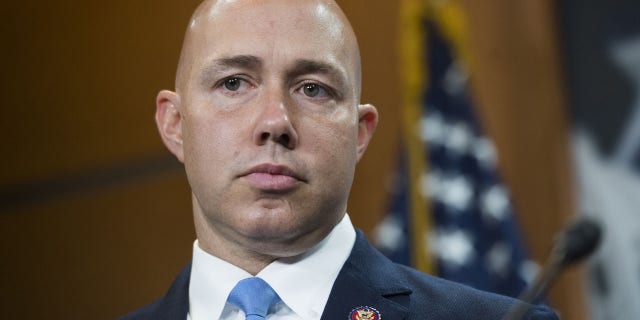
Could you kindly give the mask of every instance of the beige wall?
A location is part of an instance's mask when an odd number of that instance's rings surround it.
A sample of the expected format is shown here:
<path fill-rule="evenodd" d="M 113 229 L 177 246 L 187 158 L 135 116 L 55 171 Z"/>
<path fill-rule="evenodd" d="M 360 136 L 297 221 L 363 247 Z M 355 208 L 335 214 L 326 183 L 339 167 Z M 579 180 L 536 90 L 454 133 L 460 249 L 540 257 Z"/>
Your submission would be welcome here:
<path fill-rule="evenodd" d="M 188 187 L 181 168 L 171 160 L 158 138 L 153 120 L 155 94 L 161 88 L 172 88 L 174 71 L 184 27 L 197 1 L 93 1 L 65 0 L 61 1 L 11 2 L 3 13 L 2 26 L 3 39 L 2 108 L 3 168 L 0 172 L 0 232 L 2 289 L 0 295 L 3 317 L 31 319 L 109 319 L 148 302 L 164 293 L 176 272 L 190 259 L 193 231 Z M 498 142 L 507 180 L 512 184 L 516 200 L 535 258 L 544 258 L 552 234 L 571 209 L 567 184 L 562 95 L 552 29 L 536 28 L 537 24 L 550 22 L 550 8 L 535 6 L 533 12 L 523 7 L 478 4 L 468 0 L 477 51 L 477 91 L 488 129 Z M 400 89 L 398 85 L 397 1 L 344 0 L 340 2 L 352 22 L 361 44 L 364 77 L 363 100 L 378 106 L 382 121 L 367 155 L 360 164 L 348 207 L 356 225 L 369 232 L 386 208 L 385 182 L 393 165 L 400 120 Z M 565 311 L 571 303 L 560 292 L 552 295 L 557 306 Z M 516 32 L 525 37 L 504 47 L 504 40 Z M 523 54 L 542 68 L 521 62 Z M 502 29 L 515 25 L 518 29 L 509 32 Z"/>

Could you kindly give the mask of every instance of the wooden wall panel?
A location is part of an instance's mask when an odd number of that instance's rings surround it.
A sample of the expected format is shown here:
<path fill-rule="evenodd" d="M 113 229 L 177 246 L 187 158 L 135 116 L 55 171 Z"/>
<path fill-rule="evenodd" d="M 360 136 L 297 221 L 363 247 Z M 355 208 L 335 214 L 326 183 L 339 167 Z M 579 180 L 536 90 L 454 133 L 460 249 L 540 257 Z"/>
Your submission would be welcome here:
<path fill-rule="evenodd" d="M 2 186 L 107 166 L 115 162 L 159 152 L 163 148 L 157 136 L 153 119 L 155 108 L 155 96 L 159 88 L 172 87 L 174 68 L 184 27 L 176 21 L 186 21 L 196 2 L 146 1 L 92 1 L 65 0 L 61 1 L 11 2 L 2 20 L 3 30 L 8 30 L 9 42 L 3 49 L 3 59 L 9 70 L 2 72 L 3 108 L 2 123 L 5 168 L 0 174 Z M 175 21 L 169 25 L 166 21 Z"/>
<path fill-rule="evenodd" d="M 0 251 L 2 255 L 2 289 L 0 295 L 3 319 L 111 319 L 153 300 L 166 291 L 174 276 L 190 259 L 194 233 L 189 209 L 190 197 L 184 174 L 177 170 L 112 188 L 83 192 L 72 197 L 49 201 L 43 204 L 22 206 L 0 216 Z"/>
<path fill-rule="evenodd" d="M 189 260 L 194 237 L 188 185 L 180 167 L 165 160 L 168 154 L 157 136 L 153 119 L 155 95 L 159 89 L 173 86 L 174 71 L 186 22 L 197 1 L 64 1 L 9 2 L 0 22 L 4 41 L 1 60 L 6 68 L 0 75 L 3 101 L 0 128 L 2 137 L 3 165 L 0 174 L 0 270 L 3 286 L 0 295 L 3 319 L 110 319 L 151 301 L 164 292 L 178 270 Z"/>

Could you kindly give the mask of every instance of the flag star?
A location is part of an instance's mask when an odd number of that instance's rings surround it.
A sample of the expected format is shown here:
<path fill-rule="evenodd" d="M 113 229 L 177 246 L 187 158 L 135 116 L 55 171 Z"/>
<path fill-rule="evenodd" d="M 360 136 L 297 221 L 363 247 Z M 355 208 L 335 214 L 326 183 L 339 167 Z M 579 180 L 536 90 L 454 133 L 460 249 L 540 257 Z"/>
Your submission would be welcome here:
<path fill-rule="evenodd" d="M 507 192 L 505 188 L 497 184 L 484 191 L 481 197 L 481 209 L 484 216 L 490 218 L 495 221 L 502 221 L 507 215 L 509 211 L 509 200 Z"/>
<path fill-rule="evenodd" d="M 511 260 L 512 251 L 512 247 L 508 244 L 504 242 L 498 242 L 493 245 L 487 253 L 485 257 L 485 263 L 489 271 L 499 276 L 504 277 L 508 276 L 509 268 Z"/>
<path fill-rule="evenodd" d="M 421 182 L 420 191 L 423 197 L 427 198 L 438 199 L 441 192 L 442 183 L 442 179 L 438 171 L 433 171 L 423 173 L 421 177 Z"/>
<path fill-rule="evenodd" d="M 401 221 L 392 213 L 389 213 L 379 225 L 374 230 L 376 246 L 381 249 L 389 251 L 394 251 L 405 245 L 405 239 Z"/>
<path fill-rule="evenodd" d="M 473 192 L 470 182 L 463 175 L 459 175 L 452 178 L 446 178 L 441 181 L 441 189 L 438 195 L 440 199 L 439 200 L 459 212 L 466 210 L 469 206 L 472 200 Z"/>
<path fill-rule="evenodd" d="M 520 266 L 518 272 L 521 278 L 522 278 L 528 283 L 532 283 L 540 271 L 541 267 L 535 262 L 531 260 L 525 260 Z"/>
<path fill-rule="evenodd" d="M 459 122 L 454 125 L 450 126 L 447 135 L 446 142 L 446 146 L 455 152 L 459 154 L 463 154 L 467 153 L 470 147 L 471 143 L 473 139 L 473 135 L 468 125 L 462 122 Z"/>
<path fill-rule="evenodd" d="M 475 139 L 472 145 L 472 152 L 475 157 L 484 167 L 493 169 L 496 165 L 497 161 L 496 151 L 494 145 L 490 140 L 485 137 L 479 137 Z"/>
<path fill-rule="evenodd" d="M 460 95 L 465 93 L 466 85 L 468 78 L 468 74 L 460 63 L 453 63 L 447 70 L 444 79 L 444 87 L 445 91 L 451 95 Z"/>
<path fill-rule="evenodd" d="M 444 140 L 445 133 L 447 132 L 447 125 L 442 117 L 439 113 L 431 113 L 426 116 L 421 118 L 420 123 L 420 137 L 423 142 L 436 145 L 437 144 L 442 144 Z"/>
<path fill-rule="evenodd" d="M 430 241 L 433 246 L 432 250 L 442 262 L 452 267 L 461 267 L 471 262 L 475 255 L 471 237 L 466 233 L 461 230 L 454 230 L 450 231 L 436 231 L 435 238 Z"/>

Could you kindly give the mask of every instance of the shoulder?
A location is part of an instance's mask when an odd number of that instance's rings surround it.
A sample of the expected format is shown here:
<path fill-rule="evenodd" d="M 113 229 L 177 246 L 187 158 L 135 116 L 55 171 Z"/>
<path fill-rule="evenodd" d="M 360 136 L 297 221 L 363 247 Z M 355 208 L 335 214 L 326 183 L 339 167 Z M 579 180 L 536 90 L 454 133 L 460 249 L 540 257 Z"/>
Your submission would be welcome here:
<path fill-rule="evenodd" d="M 392 262 L 371 246 L 362 232 L 358 231 L 358 236 L 354 248 L 345 268 L 358 282 L 365 283 L 374 288 L 387 298 L 402 304 L 408 311 L 410 319 L 467 319 L 471 317 L 475 319 L 501 319 L 518 300 L 512 298 L 475 289 L 467 286 L 430 275 L 409 267 Z M 558 319 L 554 312 L 548 308 L 540 306 L 534 306 L 524 319 Z"/>
<path fill-rule="evenodd" d="M 476 319 L 501 319 L 517 301 L 516 299 L 475 289 L 471 287 L 429 275 L 402 265 L 394 264 L 398 271 L 409 285 L 412 291 L 411 298 L 411 319 L 421 319 L 428 313 L 429 317 L 447 319 L 467 319 L 471 315 Z M 559 319 L 552 310 L 543 306 L 533 306 L 524 319 Z"/>

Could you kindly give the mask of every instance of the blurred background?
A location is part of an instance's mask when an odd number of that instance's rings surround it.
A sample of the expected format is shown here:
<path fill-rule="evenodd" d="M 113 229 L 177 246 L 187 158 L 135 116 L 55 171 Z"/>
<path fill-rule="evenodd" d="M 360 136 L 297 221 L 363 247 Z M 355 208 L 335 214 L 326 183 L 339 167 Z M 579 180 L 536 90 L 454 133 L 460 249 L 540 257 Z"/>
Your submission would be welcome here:
<path fill-rule="evenodd" d="M 358 168 L 348 210 L 355 224 L 391 258 L 449 279 L 516 296 L 546 259 L 556 233 L 576 217 L 587 215 L 600 221 L 605 228 L 604 242 L 587 264 L 567 270 L 546 296 L 546 301 L 566 319 L 634 319 L 640 311 L 640 221 L 636 208 L 640 207 L 639 155 L 640 121 L 640 6 L 636 1 L 554 0 L 492 1 L 410 0 L 396 1 L 338 0 L 351 22 L 361 45 L 363 68 L 363 101 L 378 106 L 381 120 L 373 142 Z M 194 236 L 189 189 L 182 166 L 164 149 L 153 122 L 155 94 L 161 89 L 171 89 L 185 25 L 199 1 L 95 1 L 61 0 L 5 3 L 2 15 L 2 108 L 3 164 L 0 174 L 0 234 L 1 316 L 6 319 L 112 319 L 156 299 L 165 292 L 176 274 L 190 259 Z"/>

